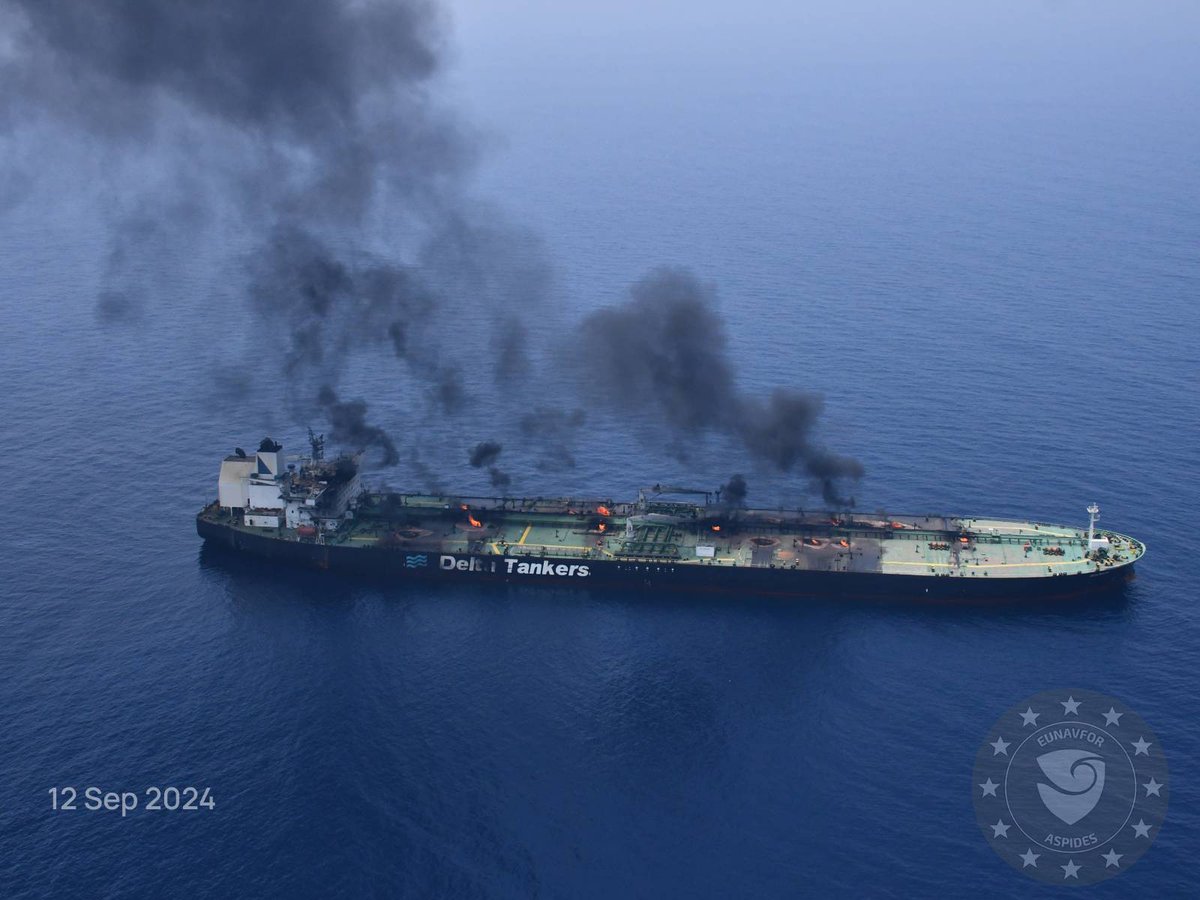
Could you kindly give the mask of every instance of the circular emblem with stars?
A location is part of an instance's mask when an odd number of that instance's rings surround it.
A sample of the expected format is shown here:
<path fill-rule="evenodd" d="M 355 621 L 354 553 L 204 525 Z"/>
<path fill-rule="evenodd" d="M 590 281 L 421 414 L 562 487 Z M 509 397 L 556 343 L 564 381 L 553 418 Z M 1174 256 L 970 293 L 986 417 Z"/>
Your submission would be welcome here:
<path fill-rule="evenodd" d="M 1168 801 L 1168 769 L 1162 746 L 1143 720 L 1119 700 L 1086 689 L 1044 691 L 1015 705 L 996 722 L 977 754 L 972 787 L 977 822 L 992 849 L 1014 869 L 1038 880 L 1058 884 L 1092 884 L 1124 872 L 1151 846 L 1164 820 Z"/>

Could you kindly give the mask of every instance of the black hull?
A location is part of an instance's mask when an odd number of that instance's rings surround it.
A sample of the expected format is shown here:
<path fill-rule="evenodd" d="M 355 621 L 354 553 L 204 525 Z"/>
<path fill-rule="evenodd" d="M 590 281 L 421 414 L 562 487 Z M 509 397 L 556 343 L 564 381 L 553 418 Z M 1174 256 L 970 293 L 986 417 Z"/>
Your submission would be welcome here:
<path fill-rule="evenodd" d="M 559 587 L 717 592 L 800 597 L 926 600 L 943 602 L 1014 601 L 1052 597 L 1070 597 L 1118 588 L 1133 574 L 1129 566 L 1080 575 L 993 579 L 852 572 L 828 572 L 767 568 L 712 566 L 663 562 L 452 554 L 431 550 L 344 546 L 287 540 L 197 518 L 197 532 L 208 544 L 294 566 L 374 576 L 392 582 L 411 582 L 461 584 L 469 582 L 548 585 Z"/>

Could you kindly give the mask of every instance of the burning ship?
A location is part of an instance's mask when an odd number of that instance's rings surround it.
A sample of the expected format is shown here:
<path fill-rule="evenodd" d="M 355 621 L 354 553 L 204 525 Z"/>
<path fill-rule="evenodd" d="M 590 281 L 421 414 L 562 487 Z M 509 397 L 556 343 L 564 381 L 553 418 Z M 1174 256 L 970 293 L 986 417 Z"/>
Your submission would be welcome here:
<path fill-rule="evenodd" d="M 1119 583 L 1146 551 L 1142 542 L 1097 526 L 1099 507 L 1090 505 L 1088 528 L 1003 519 L 936 516 L 870 516 L 852 513 L 730 507 L 714 492 L 660 484 L 639 490 L 636 501 L 590 498 L 449 497 L 365 490 L 357 457 L 325 458 L 323 440 L 310 432 L 311 455 L 286 463 L 281 445 L 267 437 L 252 456 L 239 449 L 221 463 L 217 499 L 196 515 L 197 532 L 207 543 L 300 566 L 375 574 L 402 581 L 477 581 L 655 589 L 722 590 L 777 595 L 906 596 L 955 599 L 1063 594 Z"/>

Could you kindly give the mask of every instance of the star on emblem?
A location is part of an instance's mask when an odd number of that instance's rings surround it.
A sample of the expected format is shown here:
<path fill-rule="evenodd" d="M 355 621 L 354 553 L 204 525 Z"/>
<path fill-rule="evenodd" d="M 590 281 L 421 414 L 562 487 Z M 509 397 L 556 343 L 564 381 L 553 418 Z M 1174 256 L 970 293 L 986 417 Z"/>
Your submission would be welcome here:
<path fill-rule="evenodd" d="M 1106 868 L 1111 867 L 1119 867 L 1119 859 L 1125 854 L 1118 854 L 1113 850 L 1112 849 L 1106 854 L 1102 854 L 1101 858 L 1105 859 L 1106 863 Z"/>
<path fill-rule="evenodd" d="M 993 830 L 993 837 L 1007 837 L 1008 830 L 1011 826 L 1007 824 L 1003 823 L 1002 819 L 998 819 L 997 823 L 990 826 Z"/>
<path fill-rule="evenodd" d="M 1148 749 L 1151 745 L 1150 743 L 1145 741 L 1143 737 L 1139 736 L 1139 740 L 1130 743 L 1135 749 L 1135 755 L 1148 755 Z"/>
<path fill-rule="evenodd" d="M 1149 831 L 1151 827 L 1144 822 L 1144 818 L 1140 818 L 1137 824 L 1130 826 L 1134 829 L 1136 837 L 1143 837 L 1149 839 Z"/>
<path fill-rule="evenodd" d="M 1119 719 L 1125 714 L 1116 712 L 1114 708 L 1110 706 L 1110 710 L 1103 714 L 1105 719 L 1105 724 L 1108 725 L 1119 726 Z"/>
<path fill-rule="evenodd" d="M 1037 860 L 1041 854 L 1035 854 L 1030 847 L 1024 854 L 1020 854 L 1019 857 L 1023 862 L 1023 868 L 1031 866 L 1037 868 Z"/>
<path fill-rule="evenodd" d="M 1146 783 L 1143 786 L 1146 792 L 1146 796 L 1148 797 L 1152 795 L 1161 797 L 1160 789 L 1163 785 L 1157 782 L 1153 775 L 1150 780 Z"/>
<path fill-rule="evenodd" d="M 1010 746 L 1011 742 L 1007 742 L 1000 736 L 998 736 L 997 740 L 989 745 L 994 749 L 993 756 L 1002 754 L 1007 756 L 1007 748 Z"/>
<path fill-rule="evenodd" d="M 993 782 L 990 777 L 983 783 L 979 784 L 983 792 L 982 796 L 985 797 L 990 796 L 995 797 L 997 796 L 996 791 L 999 785 Z"/>
<path fill-rule="evenodd" d="M 1080 701 L 1075 701 L 1073 696 L 1069 696 L 1067 701 L 1059 701 L 1064 707 L 1064 714 L 1073 714 L 1078 715 L 1078 708 L 1080 705 Z"/>
<path fill-rule="evenodd" d="M 1040 714 L 1033 711 L 1031 707 L 1029 707 L 1026 712 L 1020 714 L 1022 721 L 1023 728 L 1026 725 L 1032 725 L 1036 727 L 1036 721 Z"/>
<path fill-rule="evenodd" d="M 1083 867 L 1074 863 L 1073 860 L 1069 860 L 1067 864 L 1060 866 L 1064 871 L 1064 879 L 1071 877 L 1078 879 L 1077 873 Z"/>

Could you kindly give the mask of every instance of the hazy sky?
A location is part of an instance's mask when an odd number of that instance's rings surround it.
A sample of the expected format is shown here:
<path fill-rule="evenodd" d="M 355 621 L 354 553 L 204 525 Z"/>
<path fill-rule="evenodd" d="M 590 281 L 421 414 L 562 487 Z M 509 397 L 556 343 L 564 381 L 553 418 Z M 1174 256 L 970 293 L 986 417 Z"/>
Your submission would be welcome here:
<path fill-rule="evenodd" d="M 847 106 L 873 107 L 872 98 L 901 94 L 928 102 L 986 100 L 1137 107 L 1158 102 L 1186 117 L 1196 107 L 1200 90 L 1200 1 L 1158 0 L 1147 5 L 1115 0 L 930 0 L 914 3 L 861 0 L 825 3 L 748 0 L 736 4 L 678 0 L 589 2 L 449 0 L 451 54 L 445 80 L 475 120 L 511 138 L 539 111 L 549 117 L 569 116 L 570 105 L 661 102 L 665 110 L 704 97 L 751 95 L 786 100 L 797 92 L 843 98 Z"/>
<path fill-rule="evenodd" d="M 921 0 L 915 3 L 880 0 L 842 0 L 822 3 L 749 0 L 732 4 L 698 0 L 612 0 L 562 3 L 557 0 L 451 0 L 450 5 L 460 46 L 522 49 L 537 45 L 567 50 L 604 47 L 653 48 L 665 54 L 685 56 L 703 49 L 732 59 L 758 51 L 793 54 L 809 61 L 863 63 L 919 59 L 1034 58 L 1059 54 L 1083 57 L 1097 51 L 1136 56 L 1166 54 L 1182 57 L 1193 52 L 1200 32 L 1200 5 L 1192 0 L 1155 0 L 1147 5 L 1118 0 Z"/>

